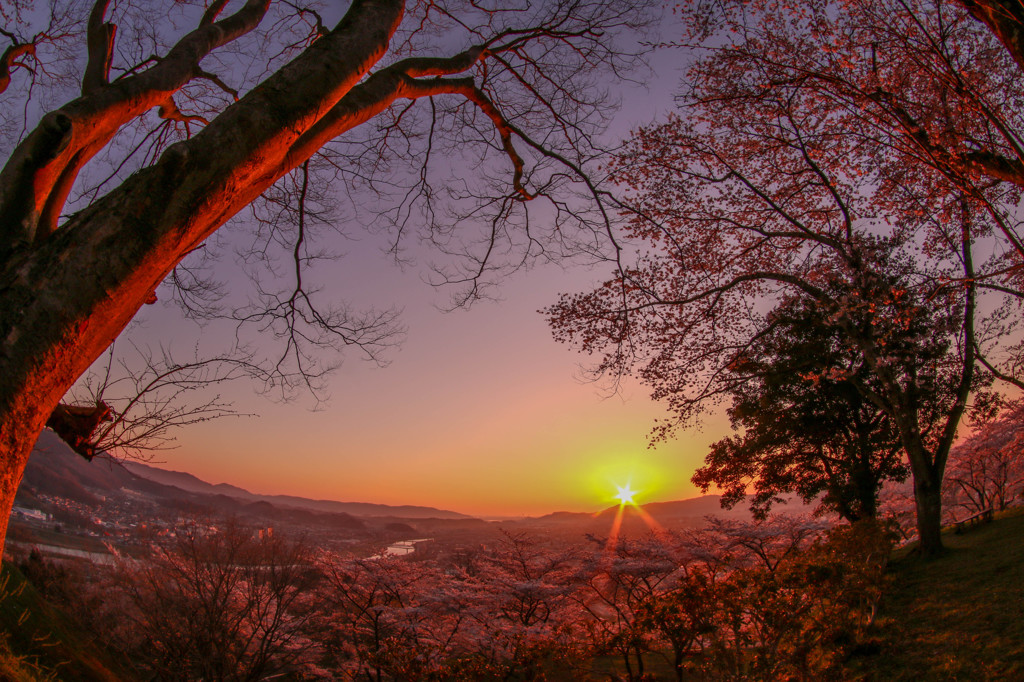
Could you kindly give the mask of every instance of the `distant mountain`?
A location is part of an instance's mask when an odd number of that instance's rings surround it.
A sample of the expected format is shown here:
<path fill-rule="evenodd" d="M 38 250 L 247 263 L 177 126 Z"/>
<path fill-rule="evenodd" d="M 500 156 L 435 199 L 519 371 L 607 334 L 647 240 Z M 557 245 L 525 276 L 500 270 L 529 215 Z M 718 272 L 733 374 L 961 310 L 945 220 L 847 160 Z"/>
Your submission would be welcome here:
<path fill-rule="evenodd" d="M 707 516 L 747 520 L 753 519 L 749 509 L 743 502 L 730 510 L 721 509 L 720 495 L 706 495 L 684 500 L 643 504 L 639 507 L 627 506 L 622 509 L 621 532 L 633 535 L 646 533 L 652 528 L 651 521 L 663 528 L 683 528 L 703 525 Z M 595 513 L 584 513 L 560 511 L 539 517 L 528 518 L 507 522 L 501 525 L 531 529 L 570 530 L 602 536 L 608 534 L 620 507 L 615 505 Z M 773 513 L 796 515 L 812 513 L 814 507 L 803 504 L 797 499 L 773 507 Z"/>
<path fill-rule="evenodd" d="M 189 473 L 167 470 L 137 462 L 120 462 L 102 455 L 89 462 L 74 452 L 52 431 L 44 429 L 29 460 L 19 492 L 21 500 L 34 499 L 37 494 L 57 495 L 95 506 L 109 496 L 139 495 L 171 510 L 188 513 L 238 514 L 270 521 L 286 521 L 298 524 L 324 522 L 336 527 L 359 528 L 364 526 L 363 519 L 375 526 L 413 522 L 418 525 L 430 520 L 444 522 L 446 527 L 476 528 L 486 522 L 464 514 L 430 507 L 316 500 L 286 495 L 260 495 L 230 484 L 211 484 Z M 665 527 L 701 526 L 706 516 L 751 519 L 749 509 L 742 503 L 731 510 L 722 510 L 719 495 L 708 495 L 684 500 L 643 504 L 640 511 L 628 506 L 624 509 L 622 523 L 623 530 L 642 532 L 648 528 L 646 517 Z M 505 521 L 501 525 L 508 527 L 572 530 L 581 532 L 606 533 L 618 511 L 618 505 L 594 513 L 556 512 L 545 516 Z M 795 500 L 774 508 L 778 513 L 791 514 L 809 513 L 812 509 Z"/>
<path fill-rule="evenodd" d="M 221 494 L 242 499 L 253 500 L 256 496 L 242 488 L 223 483 L 214 485 L 206 482 L 189 473 L 162 469 L 135 461 L 126 461 L 122 463 L 125 468 L 133 474 L 141 478 L 176 487 L 190 492 L 206 494 Z"/>
<path fill-rule="evenodd" d="M 392 517 L 404 519 L 472 519 L 473 517 L 456 512 L 429 507 L 408 505 L 391 505 L 357 502 L 344 502 L 329 500 L 318 500 L 286 495 L 269 495 L 257 494 L 229 484 L 210 484 L 188 473 L 166 470 L 137 462 L 125 462 L 124 466 L 132 473 L 140 477 L 198 493 L 219 494 L 243 500 L 269 502 L 277 506 L 323 512 L 344 513 L 359 517 Z"/>
<path fill-rule="evenodd" d="M 721 508 L 721 495 L 705 495 L 699 497 L 676 501 L 650 503 L 642 505 L 642 509 L 653 518 L 662 522 L 680 519 L 702 518 L 709 515 L 726 518 L 751 519 L 751 514 L 747 504 L 741 503 L 729 510 Z M 814 506 L 805 505 L 796 497 L 786 502 L 773 506 L 773 513 L 787 515 L 812 513 Z M 614 516 L 618 508 L 617 504 L 600 512 L 600 517 Z M 627 511 L 633 512 L 633 507 L 626 507 Z"/>
<path fill-rule="evenodd" d="M 51 430 L 43 429 L 26 466 L 21 487 L 89 503 L 97 503 L 101 497 L 127 489 L 146 494 L 166 495 L 171 493 L 163 485 L 134 475 L 116 460 L 104 455 L 99 455 L 90 462 L 71 450 L 64 441 Z"/>
<path fill-rule="evenodd" d="M 391 522 L 434 520 L 441 523 L 483 522 L 464 515 L 430 508 L 331 502 L 284 496 L 258 496 L 238 487 L 224 484 L 212 485 L 188 473 L 166 471 L 134 462 L 121 462 L 102 454 L 89 462 L 73 451 L 51 430 L 44 428 L 29 459 L 17 496 L 17 503 L 47 510 L 53 505 L 40 496 L 60 497 L 94 507 L 129 501 L 152 506 L 156 514 L 225 515 L 243 517 L 252 522 L 269 525 L 288 523 L 308 527 L 317 526 L 359 532 L 367 529 L 372 516 L 372 526 L 383 526 Z M 357 509 L 366 522 L 345 510 Z"/>

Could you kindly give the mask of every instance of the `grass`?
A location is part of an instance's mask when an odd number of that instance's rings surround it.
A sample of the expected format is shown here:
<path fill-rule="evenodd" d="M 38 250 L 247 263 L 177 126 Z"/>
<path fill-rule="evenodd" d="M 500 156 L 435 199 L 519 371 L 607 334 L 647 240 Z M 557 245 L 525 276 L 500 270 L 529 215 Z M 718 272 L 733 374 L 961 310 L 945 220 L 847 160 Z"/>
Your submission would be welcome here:
<path fill-rule="evenodd" d="M 873 641 L 876 652 L 856 657 L 850 662 L 852 676 L 872 680 L 1024 680 L 1024 508 L 1015 508 L 988 523 L 968 529 L 961 535 L 949 533 L 942 537 L 947 551 L 938 559 L 926 560 L 906 552 L 893 559 L 890 570 L 893 583 L 883 600 Z"/>

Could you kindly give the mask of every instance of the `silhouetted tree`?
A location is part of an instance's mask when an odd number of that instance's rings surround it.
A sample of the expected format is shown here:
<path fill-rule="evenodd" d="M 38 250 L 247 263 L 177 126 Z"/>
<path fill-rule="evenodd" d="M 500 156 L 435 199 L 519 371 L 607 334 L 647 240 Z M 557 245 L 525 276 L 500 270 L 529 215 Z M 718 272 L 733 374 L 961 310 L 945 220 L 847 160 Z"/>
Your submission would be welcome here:
<path fill-rule="evenodd" d="M 700 40 L 712 35 L 725 42 L 702 44 L 709 51 L 688 76 L 698 86 L 689 95 L 729 101 L 730 105 L 758 109 L 760 100 L 789 97 L 796 90 L 835 133 L 855 135 L 850 151 L 871 157 L 875 165 L 869 172 L 891 198 L 894 215 L 907 212 L 906 200 L 917 202 L 941 201 L 941 196 L 964 196 L 988 210 L 1013 263 L 1024 255 L 1012 206 L 1017 190 L 1024 186 L 1021 138 L 1023 119 L 1014 102 L 1020 94 L 1020 42 L 1008 31 L 1021 17 L 1021 9 L 1001 0 L 946 2 L 939 0 L 836 1 L 817 0 L 801 3 L 739 3 L 710 1 L 708 15 L 689 17 L 690 37 Z M 735 77 L 710 91 L 701 83 L 731 73 Z M 1001 285 L 1017 280 L 1015 274 L 1003 273 Z"/>
<path fill-rule="evenodd" d="M 947 505 L 953 509 L 961 509 L 972 515 L 988 508 L 1000 512 L 1024 496 L 1024 403 L 1018 400 L 1008 405 L 999 413 L 976 424 L 972 434 L 951 451 L 946 483 Z"/>
<path fill-rule="evenodd" d="M 731 391 L 733 401 L 728 411 L 733 428 L 743 430 L 741 435 L 728 437 L 713 444 L 703 466 L 693 475 L 693 482 L 706 492 L 712 485 L 722 490 L 722 505 L 728 508 L 745 499 L 752 485 L 750 508 L 762 519 L 785 494 L 796 493 L 808 504 L 821 495 L 821 509 L 835 512 L 851 522 L 876 516 L 878 492 L 885 480 L 903 480 L 909 474 L 903 462 L 900 438 L 886 412 L 864 395 L 877 390 L 877 383 L 844 334 L 813 302 L 800 298 L 779 307 L 769 315 L 766 330 L 725 369 L 735 378 Z"/>
<path fill-rule="evenodd" d="M 495 607 L 478 601 L 464 580 L 443 571 L 431 561 L 411 561 L 404 557 L 378 557 L 370 559 L 343 559 L 328 556 L 321 565 L 325 578 L 316 595 L 320 607 L 314 631 L 324 653 L 323 664 L 345 679 L 389 680 L 434 679 L 482 680 L 500 678 L 497 668 L 490 666 L 487 653 L 477 651 L 476 646 L 487 644 L 476 625 L 482 609 Z"/>
<path fill-rule="evenodd" d="M 573 657 L 572 632 L 577 626 L 573 618 L 577 613 L 570 598 L 573 585 L 572 577 L 580 561 L 579 553 L 568 548 L 548 546 L 525 533 L 503 532 L 502 537 L 491 551 L 481 552 L 475 556 L 466 583 L 471 592 L 472 608 L 468 613 L 476 622 L 474 641 L 466 643 L 467 648 L 485 661 L 492 679 L 526 680 L 543 679 L 541 672 L 545 660 L 564 664 Z"/>
<path fill-rule="evenodd" d="M 167 547 L 156 547 L 154 556 L 122 564 L 118 574 L 118 589 L 126 594 L 131 608 L 118 616 L 132 621 L 134 642 L 122 643 L 157 680 L 258 680 L 290 668 L 305 652 L 304 628 L 314 609 L 307 599 L 315 580 L 310 548 L 302 542 L 289 541 L 276 534 L 256 538 L 251 531 L 229 522 L 217 529 L 198 524 L 177 528 L 175 541 Z"/>
<path fill-rule="evenodd" d="M 654 636 L 644 622 L 645 607 L 658 594 L 671 588 L 681 568 L 669 543 L 654 535 L 638 540 L 622 537 L 596 540 L 604 545 L 580 568 L 577 579 L 579 585 L 572 595 L 582 610 L 579 624 L 588 637 L 591 650 L 600 655 L 612 654 L 622 663 L 626 679 L 631 682 L 645 679 L 646 661 L 654 644 Z"/>
<path fill-rule="evenodd" d="M 883 585 L 883 576 L 892 540 L 878 525 L 870 522 L 831 528 L 826 524 L 805 519 L 777 517 L 752 523 L 716 520 L 711 526 L 672 538 L 671 545 L 681 559 L 676 577 L 643 605 L 638 622 L 661 644 L 672 649 L 676 679 L 820 679 L 843 677 L 842 663 L 872 622 Z"/>
<path fill-rule="evenodd" d="M 121 567 L 128 581 L 72 580 L 91 592 L 82 603 L 118 621 L 98 634 L 124 647 L 157 679 L 246 679 L 262 675 L 288 671 L 301 678 L 361 680 L 526 680 L 586 671 L 592 662 L 603 668 L 611 653 L 628 679 L 649 680 L 647 661 L 671 649 L 678 679 L 840 678 L 845 655 L 860 641 L 873 619 L 892 538 L 872 523 L 837 526 L 806 518 L 773 517 L 752 523 L 717 519 L 698 529 L 602 544 L 592 556 L 567 558 L 564 550 L 520 534 L 475 558 L 473 570 L 463 571 L 411 556 L 362 559 L 321 556 L 314 562 L 284 563 L 280 546 L 232 531 L 198 535 L 188 530 L 174 548 Z M 262 589 L 261 578 L 286 587 L 278 591 Z"/>

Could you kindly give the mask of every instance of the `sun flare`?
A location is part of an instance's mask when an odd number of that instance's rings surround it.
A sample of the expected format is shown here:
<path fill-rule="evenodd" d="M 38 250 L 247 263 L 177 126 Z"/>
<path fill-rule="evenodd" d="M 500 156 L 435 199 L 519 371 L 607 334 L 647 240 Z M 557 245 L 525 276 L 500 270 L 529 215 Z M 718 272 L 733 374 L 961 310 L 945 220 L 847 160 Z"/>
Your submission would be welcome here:
<path fill-rule="evenodd" d="M 616 486 L 618 492 L 614 497 L 619 500 L 620 505 L 631 505 L 635 504 L 634 497 L 638 491 L 631 489 L 630 483 L 624 486 Z"/>

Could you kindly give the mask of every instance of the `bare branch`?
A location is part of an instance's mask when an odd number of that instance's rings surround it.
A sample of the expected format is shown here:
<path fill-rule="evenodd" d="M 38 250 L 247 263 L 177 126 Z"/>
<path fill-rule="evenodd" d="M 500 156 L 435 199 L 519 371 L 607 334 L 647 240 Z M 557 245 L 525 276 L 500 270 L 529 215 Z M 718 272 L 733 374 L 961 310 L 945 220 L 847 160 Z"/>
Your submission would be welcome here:
<path fill-rule="evenodd" d="M 72 403 L 107 406 L 107 412 L 87 439 L 89 450 L 94 453 L 105 452 L 121 457 L 140 458 L 146 452 L 172 447 L 177 429 L 230 416 L 252 416 L 241 414 L 219 396 L 211 393 L 220 385 L 241 380 L 254 381 L 267 387 L 273 383 L 268 371 L 255 362 L 251 354 L 238 349 L 222 356 L 203 358 L 197 357 L 181 364 L 165 349 L 156 354 L 132 345 L 132 357 L 122 357 L 115 363 L 114 346 L 108 352 L 108 360 L 85 376 L 71 394 Z"/>

